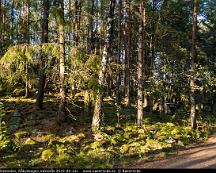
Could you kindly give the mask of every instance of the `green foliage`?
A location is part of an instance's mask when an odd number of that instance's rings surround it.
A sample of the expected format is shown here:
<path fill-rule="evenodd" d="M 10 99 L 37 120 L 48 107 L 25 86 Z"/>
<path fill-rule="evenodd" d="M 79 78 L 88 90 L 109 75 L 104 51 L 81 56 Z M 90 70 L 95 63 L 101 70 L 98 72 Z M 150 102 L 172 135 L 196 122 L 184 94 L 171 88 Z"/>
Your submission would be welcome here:
<path fill-rule="evenodd" d="M 50 149 L 47 149 L 43 150 L 41 155 L 41 159 L 45 161 L 52 159 L 53 155 L 54 157 L 54 152 Z"/>
<path fill-rule="evenodd" d="M 0 151 L 2 150 L 6 150 L 11 149 L 11 144 L 10 133 L 4 121 L 3 120 L 0 124 Z"/>
<path fill-rule="evenodd" d="M 69 56 L 70 72 L 68 76 L 69 82 L 71 84 L 76 84 L 76 86 L 82 89 L 87 89 L 90 91 L 94 91 L 97 89 L 98 85 L 98 74 L 100 62 L 100 57 L 97 55 L 92 54 L 88 55 L 85 52 L 84 48 L 80 46 L 76 46 L 78 47 L 73 47 L 71 48 Z"/>
<path fill-rule="evenodd" d="M 6 151 L 12 149 L 12 142 L 10 136 L 10 132 L 5 122 L 6 121 L 3 121 L 5 114 L 2 110 L 3 109 L 3 105 L 0 101 L 0 151 L 3 151 L 1 150 Z"/>
<path fill-rule="evenodd" d="M 51 65 L 53 60 L 53 57 L 58 57 L 58 44 L 52 43 L 47 43 L 45 44 L 40 44 L 42 45 L 36 44 L 34 45 L 22 44 L 9 47 L 7 51 L 4 55 L 0 60 L 0 69 L 1 67 L 0 76 L 1 80 L 3 80 L 5 84 L 5 89 L 9 88 L 14 89 L 12 88 L 16 86 L 16 87 L 24 85 L 24 82 L 26 79 L 25 71 L 26 67 L 26 63 L 28 63 L 28 71 L 31 83 L 33 85 L 35 81 L 34 80 L 34 76 L 38 74 L 38 70 L 35 70 L 36 66 L 39 65 L 39 61 L 36 59 L 39 59 L 39 56 L 46 56 L 45 67 L 45 71 L 52 76 L 55 74 L 51 69 Z"/>

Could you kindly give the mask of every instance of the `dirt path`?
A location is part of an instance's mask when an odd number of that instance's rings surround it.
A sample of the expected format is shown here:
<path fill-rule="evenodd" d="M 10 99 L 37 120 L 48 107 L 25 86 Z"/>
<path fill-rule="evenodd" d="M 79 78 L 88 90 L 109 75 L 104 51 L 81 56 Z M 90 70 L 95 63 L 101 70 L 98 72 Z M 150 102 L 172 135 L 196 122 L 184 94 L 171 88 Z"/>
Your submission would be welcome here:
<path fill-rule="evenodd" d="M 216 133 L 210 137 L 207 141 L 201 144 L 195 145 L 192 147 L 187 148 L 184 150 L 177 152 L 179 153 L 168 157 L 167 158 L 155 161 L 142 164 L 141 163 L 134 165 L 131 166 L 131 168 L 207 168 L 216 169 Z"/>

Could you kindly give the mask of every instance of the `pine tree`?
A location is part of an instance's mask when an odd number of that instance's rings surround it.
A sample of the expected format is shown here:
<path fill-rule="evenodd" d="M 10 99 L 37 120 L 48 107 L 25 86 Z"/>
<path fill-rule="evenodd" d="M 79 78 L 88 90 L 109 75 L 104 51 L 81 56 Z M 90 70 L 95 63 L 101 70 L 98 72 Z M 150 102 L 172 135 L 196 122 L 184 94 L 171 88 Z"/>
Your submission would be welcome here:
<path fill-rule="evenodd" d="M 40 67 L 39 78 L 38 87 L 37 104 L 38 108 L 42 109 L 43 105 L 44 93 L 45 82 L 46 78 L 45 69 L 45 58 L 46 58 L 42 50 L 40 58 Z M 48 0 L 44 0 L 41 2 L 43 2 L 42 19 L 42 25 L 41 23 L 42 29 L 41 44 L 46 43 L 48 43 L 48 26 L 49 20 L 48 22 L 49 15 L 50 1 Z"/>
<path fill-rule="evenodd" d="M 192 51 L 191 64 L 191 68 L 190 85 L 190 98 L 191 108 L 190 112 L 191 120 L 191 125 L 193 129 L 195 129 L 197 128 L 196 117 L 196 105 L 194 92 L 195 90 L 195 60 L 197 59 L 196 46 L 196 41 L 197 23 L 197 0 L 194 0 L 193 13 L 193 18 L 192 35 Z"/>
<path fill-rule="evenodd" d="M 110 3 L 110 14 L 108 18 L 107 23 L 106 34 L 105 41 L 102 58 L 100 70 L 99 75 L 99 82 L 98 80 L 99 86 L 95 102 L 94 112 L 92 122 L 92 130 L 95 134 L 99 129 L 100 120 L 101 116 L 102 98 L 104 93 L 106 73 L 107 73 L 107 69 L 109 58 L 108 50 L 109 50 L 111 45 L 110 44 L 111 37 L 112 21 L 113 20 L 112 16 L 113 12 L 113 8 L 115 7 L 115 0 L 111 0 Z"/>

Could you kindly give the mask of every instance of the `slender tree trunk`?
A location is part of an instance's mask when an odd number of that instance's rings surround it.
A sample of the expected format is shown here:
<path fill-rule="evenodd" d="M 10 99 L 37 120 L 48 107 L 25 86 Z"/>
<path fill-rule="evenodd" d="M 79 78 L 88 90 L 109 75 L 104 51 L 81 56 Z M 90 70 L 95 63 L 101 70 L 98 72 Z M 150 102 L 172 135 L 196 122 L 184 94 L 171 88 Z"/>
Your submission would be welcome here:
<path fill-rule="evenodd" d="M 131 52 L 131 45 L 132 47 L 131 40 L 131 15 L 130 4 L 130 0 L 126 0 L 126 10 L 128 17 L 126 21 L 126 26 L 127 38 L 127 42 L 128 46 L 127 47 L 126 66 L 125 70 L 126 69 L 125 73 L 126 77 L 126 88 L 127 102 L 127 106 L 129 106 L 131 102 L 130 91 L 130 68 Z"/>
<path fill-rule="evenodd" d="M 153 0 L 152 3 L 152 10 L 153 14 L 152 18 L 153 18 L 152 22 L 151 26 L 152 24 L 152 32 L 150 40 L 150 53 L 151 55 L 149 57 L 149 68 L 148 75 L 148 79 L 149 81 L 152 76 L 153 78 L 153 66 L 155 58 L 155 41 L 156 25 L 156 6 L 157 0 Z M 152 114 L 153 106 L 153 95 L 151 94 L 150 93 L 148 101 L 148 105 L 150 110 L 150 114 Z M 164 1 L 163 5 L 165 3 Z M 149 85 L 148 86 L 149 88 Z"/>
<path fill-rule="evenodd" d="M 196 129 L 197 127 L 196 117 L 195 98 L 194 91 L 195 93 L 195 81 L 194 77 L 195 67 L 195 61 L 197 57 L 196 48 L 196 41 L 197 23 L 197 0 L 194 0 L 193 14 L 193 18 L 192 35 L 192 51 L 191 64 L 191 68 L 190 85 L 190 98 L 191 108 L 190 112 L 191 120 L 191 125 L 193 129 Z"/>
<path fill-rule="evenodd" d="M 106 75 L 107 71 L 108 59 L 108 51 L 110 47 L 111 30 L 112 26 L 112 15 L 109 16 L 108 19 L 108 20 L 106 32 L 105 43 L 103 51 L 102 59 L 101 64 L 101 68 L 99 74 L 99 88 L 97 92 L 97 96 L 96 98 L 94 112 L 92 122 L 92 130 L 95 134 L 99 129 L 99 126 L 101 114 L 101 110 L 103 93 L 105 80 Z M 110 3 L 110 13 L 111 15 L 112 14 L 113 8 L 115 5 L 115 0 L 111 0 Z"/>
<path fill-rule="evenodd" d="M 81 31 L 80 33 L 81 26 L 81 22 L 82 6 L 82 0 L 75 0 L 75 23 L 74 21 L 75 27 L 75 44 L 77 47 L 80 42 L 81 40 Z"/>
<path fill-rule="evenodd" d="M 117 80 L 116 91 L 116 100 L 117 106 L 116 110 L 117 114 L 117 123 L 119 124 L 120 117 L 121 103 L 121 74 L 122 70 L 121 57 L 122 48 L 121 46 L 122 40 L 121 42 L 122 36 L 122 23 L 121 25 L 122 17 L 122 0 L 119 0 L 118 3 L 118 30 L 117 47 L 118 47 L 117 50 L 117 66 L 118 64 L 117 73 L 117 78 L 116 82 Z"/>
<path fill-rule="evenodd" d="M 27 49 L 30 42 L 29 29 L 29 0 L 26 0 L 26 14 L 25 18 L 23 15 L 24 20 L 23 24 L 24 24 L 25 37 L 25 41 L 27 44 Z M 29 74 L 28 70 L 29 66 L 28 68 L 29 64 L 28 66 L 28 60 L 26 60 L 25 65 L 26 80 L 25 83 L 25 97 L 29 97 Z M 23 12 L 24 10 L 24 1 L 23 3 Z"/>
<path fill-rule="evenodd" d="M 121 98 L 121 93 L 120 89 L 121 81 L 121 66 L 120 68 L 121 64 L 120 60 L 121 58 L 121 38 L 122 34 L 121 33 L 122 27 L 121 23 L 122 17 L 122 0 L 119 0 L 118 3 L 118 38 L 117 43 L 118 47 L 117 54 L 117 63 L 118 67 L 117 72 L 117 84 L 116 99 L 117 105 L 119 106 Z"/>
<path fill-rule="evenodd" d="M 88 16 L 89 20 L 88 34 L 87 45 L 87 52 L 90 53 L 91 53 L 91 52 L 93 49 L 94 42 L 92 41 L 94 41 L 93 36 L 94 38 L 93 33 L 93 25 L 94 9 L 94 0 L 89 0 L 89 5 L 88 3 L 89 7 L 89 10 L 88 8 L 89 14 L 89 18 Z"/>
<path fill-rule="evenodd" d="M 139 27 L 138 44 L 138 59 L 137 64 L 138 62 L 137 73 L 137 87 L 138 85 L 137 92 L 137 124 L 139 127 L 142 126 L 143 114 L 143 82 L 144 78 L 143 71 L 144 53 L 143 42 L 145 38 L 145 4 L 145 0 L 140 0 L 140 20 L 139 18 L 140 23 Z"/>
<path fill-rule="evenodd" d="M 45 81 L 46 77 L 45 70 L 45 58 L 46 58 L 42 50 L 40 58 L 40 70 L 39 74 L 38 89 L 37 101 L 37 105 L 39 109 L 42 109 L 43 105 L 44 94 L 45 86 Z M 42 21 L 42 32 L 41 43 L 48 43 L 48 26 L 49 10 L 50 4 L 49 0 L 43 0 L 43 4 Z"/>
<path fill-rule="evenodd" d="M 58 39 L 59 45 L 59 59 L 60 63 L 59 65 L 60 87 L 60 92 L 59 94 L 60 98 L 58 114 L 58 121 L 60 122 L 65 120 L 66 118 L 66 112 L 65 107 L 66 103 L 65 92 L 65 85 L 64 87 L 65 79 L 65 47 L 64 30 L 64 23 L 65 25 L 64 16 L 64 0 L 57 0 L 57 4 L 56 5 L 57 9 L 56 16 L 56 20 L 58 28 L 58 32 L 59 40 Z"/>
<path fill-rule="evenodd" d="M 14 41 L 14 0 L 12 0 L 11 5 L 11 22 L 10 31 L 11 29 L 10 34 L 10 39 L 12 44 Z"/>
<path fill-rule="evenodd" d="M 109 62 L 110 64 L 114 63 L 114 52 L 113 48 L 114 40 L 114 22 L 115 12 L 114 14 L 115 10 L 115 3 L 117 2 L 113 3 L 110 11 L 111 24 L 110 35 L 110 43 L 111 47 L 110 45 L 108 52 L 110 56 L 108 57 L 110 57 Z M 107 79 L 108 83 L 108 93 L 111 97 L 113 93 L 113 70 L 110 65 L 109 68 L 108 81 Z"/>
<path fill-rule="evenodd" d="M 3 28 L 2 15 L 3 11 L 2 4 L 2 0 L 0 0 L 0 47 L 1 47 L 0 51 L 0 55 L 2 55 L 2 48 L 3 44 L 2 46 L 3 41 L 2 39 L 3 37 L 2 36 L 3 32 L 2 34 Z"/>
<path fill-rule="evenodd" d="M 103 2 L 105 1 L 101 0 L 100 3 L 100 55 L 102 55 L 103 51 L 103 44 L 104 32 L 105 28 L 104 23 L 104 6 Z"/>

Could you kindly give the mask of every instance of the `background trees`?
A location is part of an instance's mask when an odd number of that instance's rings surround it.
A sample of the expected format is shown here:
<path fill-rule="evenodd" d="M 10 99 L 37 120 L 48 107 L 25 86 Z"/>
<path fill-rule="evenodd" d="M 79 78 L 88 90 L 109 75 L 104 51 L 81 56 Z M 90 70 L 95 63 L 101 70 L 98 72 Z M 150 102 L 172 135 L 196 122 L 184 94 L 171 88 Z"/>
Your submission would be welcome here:
<path fill-rule="evenodd" d="M 106 0 L 102 1 L 95 0 L 89 1 L 71 0 L 53 1 L 49 0 L 33 1 L 29 0 L 21 1 L 1 1 L 0 9 L 0 25 L 1 89 L 3 94 L 8 93 L 13 94 L 18 88 L 22 90 L 26 85 L 26 96 L 37 91 L 37 106 L 42 109 L 44 92 L 58 93 L 60 95 L 59 112 L 69 113 L 65 111 L 78 93 L 82 92 L 87 94 L 81 94 L 88 106 L 88 116 L 92 117 L 92 128 L 98 129 L 101 116 L 101 106 L 104 98 L 110 97 L 117 106 L 117 114 L 119 121 L 126 104 L 131 110 L 136 104 L 138 125 L 142 125 L 143 109 L 146 116 L 151 115 L 152 111 L 163 116 L 169 115 L 180 119 L 192 117 L 192 127 L 196 128 L 195 121 L 196 117 L 204 116 L 205 112 L 215 113 L 215 58 L 214 54 L 215 46 L 215 4 L 214 0 L 202 1 L 170 1 L 154 0 L 138 1 L 122 0 L 110 1 Z M 94 112 L 91 110 L 94 104 Z"/>
<path fill-rule="evenodd" d="M 215 0 L 80 0 L 0 0 L 0 162 L 12 166 L 38 167 L 42 166 L 46 167 L 83 167 L 94 168 L 113 167 L 122 162 L 129 161 L 133 158 L 140 159 L 146 158 L 150 152 L 151 157 L 156 153 L 155 157 L 160 157 L 172 149 L 206 139 L 211 131 L 216 127 L 216 61 L 215 57 L 216 45 L 216 4 Z"/>

